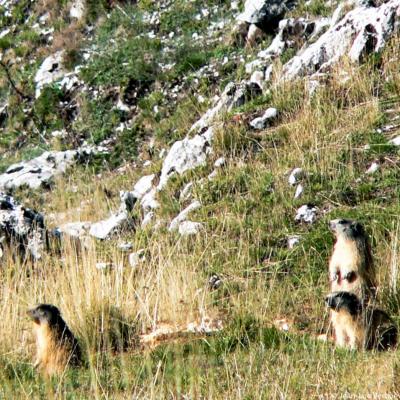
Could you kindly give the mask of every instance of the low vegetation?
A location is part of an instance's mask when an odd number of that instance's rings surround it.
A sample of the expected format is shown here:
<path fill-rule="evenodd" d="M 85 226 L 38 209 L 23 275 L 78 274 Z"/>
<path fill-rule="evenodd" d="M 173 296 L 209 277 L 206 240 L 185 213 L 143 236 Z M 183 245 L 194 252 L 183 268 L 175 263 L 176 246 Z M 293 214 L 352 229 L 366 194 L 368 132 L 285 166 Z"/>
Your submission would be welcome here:
<path fill-rule="evenodd" d="M 0 276 L 1 317 L 0 326 L 0 398 L 88 398 L 111 399 L 127 398 L 298 399 L 332 399 L 349 397 L 398 398 L 399 351 L 363 353 L 341 350 L 316 338 L 328 328 L 328 315 L 323 302 L 328 289 L 327 264 L 334 240 L 327 228 L 328 221 L 342 216 L 362 221 L 370 237 L 379 280 L 379 302 L 399 326 L 400 297 L 391 285 L 399 257 L 399 149 L 387 142 L 398 132 L 378 133 L 376 129 L 400 115 L 397 59 L 399 39 L 395 38 L 383 53 L 358 67 L 343 59 L 327 83 L 310 96 L 303 81 L 281 83 L 278 71 L 268 94 L 224 115 L 214 141 L 214 151 L 208 165 L 171 179 L 166 189 L 159 194 L 161 206 L 157 212 L 163 221 L 157 229 L 128 227 L 116 236 L 103 242 L 65 243 L 59 254 L 46 254 L 40 263 L 21 260 L 11 251 L 5 251 Z M 208 23 L 190 18 L 206 3 L 228 13 L 229 1 L 177 1 L 171 12 L 162 16 L 159 30 L 167 35 L 179 30 L 183 41 L 164 59 L 163 46 L 158 40 L 138 36 L 149 28 L 143 25 L 142 13 L 156 7 L 154 2 L 140 1 L 138 5 L 110 8 L 106 1 L 98 8 L 89 1 L 88 21 L 95 24 L 98 52 L 82 70 L 81 75 L 92 87 L 129 87 L 129 78 L 143 84 L 133 125 L 119 132 L 112 154 L 101 156 L 57 179 L 52 191 L 19 189 L 14 195 L 26 205 L 44 212 L 51 227 L 72 221 L 98 221 L 119 207 L 119 190 L 129 190 L 140 176 L 156 171 L 161 162 L 148 146 L 149 139 L 154 133 L 157 150 L 186 135 L 191 124 L 208 108 L 215 90 L 222 91 L 225 82 L 242 76 L 243 65 L 227 67 L 223 84 L 195 75 L 200 68 L 224 57 L 252 56 L 257 49 L 240 49 L 212 41 L 203 47 L 187 40 L 194 32 L 205 33 Z M 79 370 L 69 370 L 62 376 L 46 381 L 31 366 L 35 347 L 26 310 L 33 304 L 42 302 L 56 304 L 85 350 L 85 366 Z M 35 125 L 29 125 L 20 109 L 12 110 L 0 144 L 4 157 L 0 164 L 1 171 L 16 160 L 31 158 L 47 148 L 67 149 L 71 144 L 36 135 L 36 127 L 46 132 L 68 126 L 59 104 L 62 94 L 56 86 L 49 86 L 34 103 Z M 127 116 L 113 106 L 112 96 L 95 98 L 81 94 L 81 117 L 69 126 L 73 133 L 97 144 L 110 137 Z M 178 328 L 205 317 L 223 320 L 223 330 L 211 334 L 185 335 L 150 346 L 139 345 L 139 336 L 163 323 Z M 168 222 L 189 203 L 179 201 L 180 188 L 194 180 L 194 195 L 203 205 L 190 216 L 206 226 L 200 235 L 185 238 L 167 231 Z M 270 106 L 279 110 L 278 122 L 261 132 L 250 131 L 247 122 Z M 307 171 L 302 198 L 293 199 L 295 188 L 288 184 L 289 173 L 297 166 Z M 295 223 L 296 208 L 310 202 L 319 209 L 315 224 Z M 132 241 L 133 250 L 145 249 L 145 260 L 133 269 L 129 266 L 127 254 L 118 249 L 118 243 Z M 320 0 L 302 8 L 313 15 L 326 15 L 331 10 Z M 167 97 L 181 75 L 188 77 L 176 104 Z M 224 155 L 226 162 L 213 180 L 207 180 L 215 160 Z M 208 282 L 213 273 L 219 276 L 223 285 L 212 291 Z M 287 245 L 287 236 L 300 235 L 300 244 L 290 249 Z M 23 124 L 28 125 L 26 142 L 18 148 Z M 365 173 L 372 162 L 379 161 L 380 169 L 373 174 Z M 137 227 L 141 211 L 138 203 L 131 214 Z M 167 73 L 158 68 L 166 61 L 176 64 Z M 32 89 L 31 83 L 18 76 L 18 86 Z M 138 167 L 145 157 L 153 161 L 149 167 Z M 157 84 L 165 79 L 168 90 L 162 92 Z M 97 262 L 109 263 L 110 268 L 96 269 Z M 199 84 L 192 90 L 190 80 L 198 78 Z M 276 71 L 280 70 L 283 60 L 276 60 Z M 288 330 L 282 330 L 278 321 L 288 324 Z M 4 83 L 12 99 L 17 95 Z M 0 47 L 9 47 L 4 39 Z M 206 102 L 198 101 L 200 93 Z"/>

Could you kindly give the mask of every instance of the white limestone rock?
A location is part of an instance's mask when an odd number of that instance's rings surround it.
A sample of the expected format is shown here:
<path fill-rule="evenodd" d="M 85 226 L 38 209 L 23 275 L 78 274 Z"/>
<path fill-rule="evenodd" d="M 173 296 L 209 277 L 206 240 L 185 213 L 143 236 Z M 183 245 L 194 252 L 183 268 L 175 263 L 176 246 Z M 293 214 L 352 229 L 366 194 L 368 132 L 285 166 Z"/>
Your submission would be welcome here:
<path fill-rule="evenodd" d="M 75 0 L 72 5 L 69 13 L 71 18 L 75 18 L 79 20 L 83 18 L 85 14 L 85 1 L 83 0 Z"/>
<path fill-rule="evenodd" d="M 193 211 L 197 210 L 201 207 L 201 203 L 199 201 L 195 200 L 187 207 L 176 216 L 171 222 L 168 229 L 170 232 L 175 231 L 179 228 L 180 224 L 187 219 L 188 215 Z"/>
<path fill-rule="evenodd" d="M 154 211 L 150 211 L 146 213 L 142 221 L 141 226 L 143 228 L 144 228 L 150 224 L 153 220 L 155 216 L 155 215 Z"/>
<path fill-rule="evenodd" d="M 295 219 L 298 222 L 303 222 L 312 224 L 316 220 L 317 214 L 318 209 L 314 206 L 310 205 L 302 205 L 297 211 Z"/>
<path fill-rule="evenodd" d="M 255 24 L 263 30 L 267 32 L 272 32 L 277 27 L 279 22 L 284 16 L 286 11 L 294 6 L 295 1 L 291 0 L 246 0 L 244 6 L 244 10 L 237 18 L 238 21 L 242 21 L 251 24 Z"/>
<path fill-rule="evenodd" d="M 153 182 L 155 177 L 155 173 L 151 175 L 143 176 L 144 177 L 140 178 L 134 186 L 132 194 L 138 199 L 142 199 L 144 195 L 150 191 L 153 187 Z"/>
<path fill-rule="evenodd" d="M 133 244 L 130 242 L 123 242 L 118 244 L 118 249 L 119 249 L 124 252 L 126 252 L 132 249 L 133 248 Z"/>
<path fill-rule="evenodd" d="M 299 199 L 302 194 L 304 190 L 304 186 L 302 184 L 298 184 L 296 188 L 295 195 L 294 194 L 294 199 Z"/>
<path fill-rule="evenodd" d="M 216 119 L 222 112 L 229 111 L 236 107 L 240 107 L 248 101 L 258 96 L 262 93 L 261 87 L 256 83 L 248 81 L 243 81 L 239 83 L 230 82 L 225 88 L 222 94 L 218 99 L 212 108 L 211 108 L 195 123 L 191 126 L 190 131 L 199 132 L 212 125 Z"/>
<path fill-rule="evenodd" d="M 145 261 L 145 249 L 141 249 L 136 252 L 131 253 L 128 258 L 129 264 L 132 268 L 135 268 L 140 264 Z"/>
<path fill-rule="evenodd" d="M 262 116 L 254 119 L 250 122 L 250 126 L 254 129 L 259 130 L 265 129 L 272 121 L 276 119 L 278 112 L 276 108 L 271 107 L 266 110 Z"/>
<path fill-rule="evenodd" d="M 373 7 L 362 4 L 350 11 L 341 19 L 339 14 L 334 16 L 333 20 L 334 24 L 313 43 L 303 49 L 284 66 L 283 71 L 283 75 L 284 79 L 292 79 L 325 70 L 335 63 L 345 55 L 349 55 L 353 61 L 361 61 L 364 56 L 368 53 L 380 52 L 398 24 L 398 10 L 400 6 L 400 0 L 391 0 L 377 7 Z M 341 13 L 344 6 L 339 6 Z"/>
<path fill-rule="evenodd" d="M 225 157 L 221 157 L 217 159 L 214 163 L 214 167 L 216 168 L 220 168 L 224 166 L 225 166 L 226 162 L 226 161 Z"/>
<path fill-rule="evenodd" d="M 128 219 L 128 215 L 127 212 L 119 212 L 111 215 L 108 219 L 97 222 L 92 224 L 90 228 L 89 234 L 94 237 L 102 240 L 106 239 Z"/>
<path fill-rule="evenodd" d="M 180 202 L 182 202 L 189 199 L 191 197 L 192 193 L 193 186 L 193 182 L 189 182 L 189 183 L 185 185 L 183 189 L 181 190 L 179 198 Z"/>
<path fill-rule="evenodd" d="M 189 236 L 198 234 L 198 233 L 204 229 L 204 228 L 203 224 L 196 222 L 188 221 L 184 221 L 179 224 L 178 232 L 179 231 L 180 236 Z"/>
<path fill-rule="evenodd" d="M 45 152 L 41 155 L 29 161 L 19 163 L 11 165 L 6 171 L 6 172 L 0 175 L 0 189 L 14 189 L 25 185 L 33 189 L 38 189 L 44 184 L 48 184 L 51 180 L 53 178 L 66 172 L 67 168 L 74 164 L 79 153 L 79 152 L 75 150 Z"/>
<path fill-rule="evenodd" d="M 15 198 L 0 192 L 0 232 L 2 247 L 11 250 L 13 254 L 20 254 L 22 257 L 29 256 L 35 261 L 40 259 L 45 247 L 45 242 L 46 230 L 44 222 L 44 216 L 36 211 L 24 207 L 13 199 Z"/>
<path fill-rule="evenodd" d="M 294 168 L 290 174 L 289 179 L 288 177 L 288 182 L 291 186 L 295 186 L 297 184 L 305 177 L 305 173 L 303 169 L 298 167 L 296 168 Z"/>
<path fill-rule="evenodd" d="M 140 203 L 144 212 L 146 213 L 152 210 L 158 209 L 160 205 L 157 199 L 156 198 L 157 192 L 157 188 L 153 187 L 141 198 L 141 203 Z"/>
<path fill-rule="evenodd" d="M 34 81 L 36 85 L 35 96 L 37 98 L 40 96 L 42 88 L 46 85 L 61 79 L 65 74 L 66 72 L 63 66 L 63 60 L 64 52 L 65 51 L 61 50 L 52 55 L 48 56 L 43 62 L 40 67 L 35 76 Z"/>
<path fill-rule="evenodd" d="M 91 226 L 91 223 L 87 221 L 83 222 L 70 222 L 62 225 L 58 227 L 59 231 L 64 234 L 66 234 L 72 237 L 79 238 L 80 238 L 88 234 L 89 231 Z"/>
<path fill-rule="evenodd" d="M 208 152 L 211 145 L 211 141 L 213 136 L 213 131 L 210 127 L 204 134 L 196 135 L 192 138 L 186 138 L 180 141 L 176 141 L 172 146 L 167 155 L 163 163 L 158 190 L 160 190 L 164 188 L 169 178 L 175 173 L 181 174 L 188 170 L 190 170 L 199 166 L 205 165 Z"/>
<path fill-rule="evenodd" d="M 287 246 L 289 249 L 293 249 L 294 247 L 298 245 L 301 239 L 302 238 L 298 235 L 294 235 L 287 237 Z"/>
<path fill-rule="evenodd" d="M 374 161 L 366 171 L 366 174 L 373 174 L 378 171 L 380 167 L 379 163 L 375 162 Z"/>

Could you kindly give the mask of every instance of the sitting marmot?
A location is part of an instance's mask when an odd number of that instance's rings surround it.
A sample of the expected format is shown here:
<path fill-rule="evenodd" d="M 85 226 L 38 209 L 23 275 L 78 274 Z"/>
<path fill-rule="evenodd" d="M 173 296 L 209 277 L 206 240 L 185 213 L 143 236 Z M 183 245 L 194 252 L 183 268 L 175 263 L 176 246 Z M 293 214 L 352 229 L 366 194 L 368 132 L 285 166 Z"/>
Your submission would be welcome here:
<path fill-rule="evenodd" d="M 37 357 L 34 366 L 37 367 L 47 375 L 61 374 L 68 365 L 77 366 L 81 365 L 81 352 L 77 341 L 61 316 L 58 308 L 52 305 L 46 304 L 41 304 L 27 312 L 34 323 L 34 330 L 36 335 L 37 351 Z"/>
<path fill-rule="evenodd" d="M 331 320 L 335 338 L 335 342 L 337 346 L 353 349 L 364 350 L 370 350 L 374 349 L 379 350 L 386 350 L 395 347 L 397 342 L 397 329 L 391 319 L 384 311 L 371 307 L 364 307 L 355 294 L 347 292 L 333 292 L 325 299 L 327 306 L 331 308 Z"/>
<path fill-rule="evenodd" d="M 359 222 L 345 219 L 337 219 L 330 222 L 330 229 L 334 232 L 336 239 L 333 252 L 330 259 L 329 268 L 330 292 L 345 291 L 356 294 L 358 298 L 365 302 L 375 297 L 376 283 L 375 272 L 368 238 L 363 227 Z"/>

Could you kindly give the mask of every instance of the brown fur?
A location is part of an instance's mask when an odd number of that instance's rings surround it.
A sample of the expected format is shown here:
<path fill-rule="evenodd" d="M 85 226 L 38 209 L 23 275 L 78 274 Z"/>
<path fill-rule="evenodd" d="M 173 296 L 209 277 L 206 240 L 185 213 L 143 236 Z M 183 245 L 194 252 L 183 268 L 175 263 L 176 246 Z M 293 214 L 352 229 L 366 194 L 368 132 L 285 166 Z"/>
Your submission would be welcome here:
<path fill-rule="evenodd" d="M 337 346 L 351 349 L 364 350 L 385 350 L 396 347 L 397 342 L 397 329 L 390 317 L 383 311 L 370 306 L 364 307 L 360 301 L 354 294 L 346 292 L 335 292 L 326 297 L 326 303 L 331 309 L 331 321 L 334 334 L 334 339 Z"/>
<path fill-rule="evenodd" d="M 339 219 L 330 222 L 330 228 L 334 232 L 336 239 L 333 252 L 330 259 L 329 268 L 330 292 L 344 291 L 356 294 L 364 302 L 375 298 L 376 286 L 376 280 L 374 267 L 368 238 L 362 225 L 355 221 Z"/>
<path fill-rule="evenodd" d="M 52 305 L 42 304 L 28 311 L 28 315 L 32 318 L 34 325 L 34 332 L 36 336 L 37 353 L 36 358 L 35 365 L 40 371 L 49 376 L 62 373 L 69 366 L 78 366 L 81 362 L 81 352 L 77 341 L 62 318 L 58 309 Z"/>

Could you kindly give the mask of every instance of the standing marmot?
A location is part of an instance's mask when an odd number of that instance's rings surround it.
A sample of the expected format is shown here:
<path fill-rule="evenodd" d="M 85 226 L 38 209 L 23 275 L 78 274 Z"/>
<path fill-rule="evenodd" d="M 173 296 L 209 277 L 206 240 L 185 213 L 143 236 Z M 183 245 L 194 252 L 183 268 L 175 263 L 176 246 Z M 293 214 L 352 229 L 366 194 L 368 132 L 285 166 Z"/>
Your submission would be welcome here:
<path fill-rule="evenodd" d="M 347 292 L 333 292 L 325 299 L 327 306 L 331 308 L 331 319 L 335 337 L 335 342 L 337 346 L 361 350 L 370 350 L 374 349 L 379 350 L 386 350 L 395 347 L 397 342 L 397 329 L 390 318 L 384 311 L 371 307 L 364 307 L 355 294 Z"/>
<path fill-rule="evenodd" d="M 330 259 L 329 268 L 330 292 L 345 291 L 356 294 L 363 302 L 375 297 L 376 286 L 375 272 L 368 238 L 363 227 L 359 222 L 345 219 L 338 219 L 330 221 L 330 229 L 334 232 L 336 239 L 333 252 Z"/>
<path fill-rule="evenodd" d="M 47 375 L 59 374 L 63 372 L 68 365 L 77 366 L 81 364 L 81 352 L 77 341 L 61 316 L 58 308 L 52 305 L 46 304 L 41 304 L 27 312 L 34 322 L 34 330 L 36 335 L 37 351 L 37 357 L 34 366 L 39 368 Z"/>

